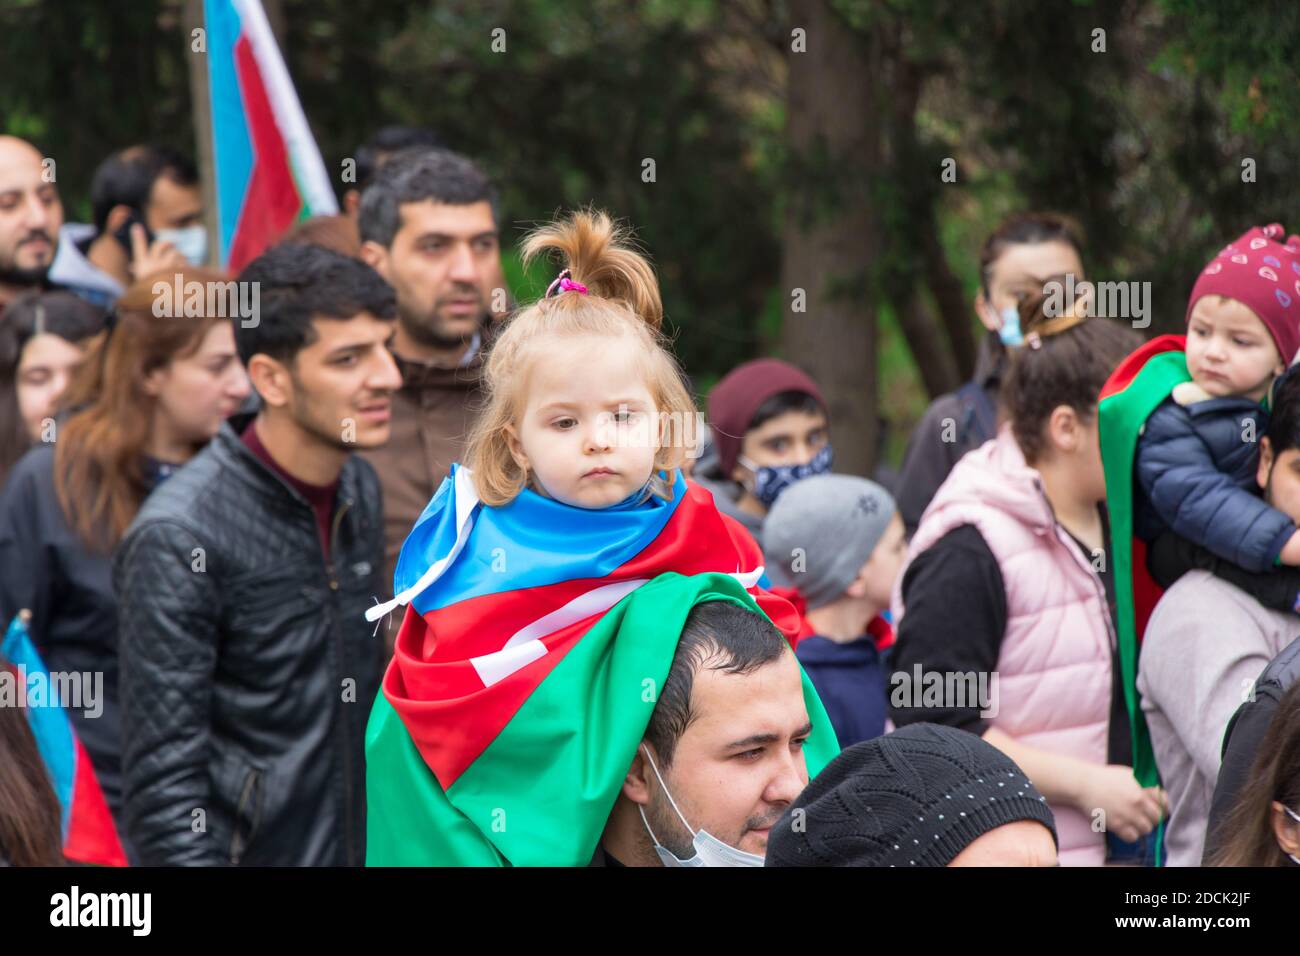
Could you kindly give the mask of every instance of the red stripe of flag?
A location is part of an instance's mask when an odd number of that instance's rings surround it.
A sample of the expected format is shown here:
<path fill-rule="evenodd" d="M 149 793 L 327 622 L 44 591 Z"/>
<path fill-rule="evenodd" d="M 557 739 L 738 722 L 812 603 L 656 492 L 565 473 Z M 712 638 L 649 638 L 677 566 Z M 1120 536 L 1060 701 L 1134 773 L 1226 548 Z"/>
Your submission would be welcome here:
<path fill-rule="evenodd" d="M 79 738 L 74 737 L 76 756 L 73 788 L 67 833 L 64 842 L 64 854 L 68 859 L 83 863 L 107 866 L 126 866 L 128 862 L 116 831 L 115 826 L 90 762 L 89 756 Z"/>
<path fill-rule="evenodd" d="M 500 651 L 506 638 L 596 587 L 639 578 L 651 579 L 668 570 L 687 575 L 712 571 L 726 573 L 752 571 L 763 563 L 760 550 L 740 523 L 717 512 L 709 492 L 691 484 L 668 523 L 649 546 L 606 577 L 561 582 L 557 584 L 481 596 L 427 612 L 423 617 L 409 606 L 395 645 L 395 656 L 385 675 L 383 691 L 394 706 L 424 759 L 445 790 L 488 747 L 540 683 L 604 612 L 561 628 L 540 638 L 548 653 L 486 688 L 469 658 Z M 793 643 L 799 631 L 798 614 L 786 599 L 751 587 L 760 606 Z M 722 561 L 737 563 L 738 567 L 720 567 Z"/>
<path fill-rule="evenodd" d="M 235 64 L 245 108 L 254 158 L 250 179 L 230 249 L 229 270 L 237 272 L 279 238 L 295 220 L 303 204 L 293 177 L 286 146 L 275 119 L 259 67 L 247 36 L 241 36 L 235 46 Z"/>

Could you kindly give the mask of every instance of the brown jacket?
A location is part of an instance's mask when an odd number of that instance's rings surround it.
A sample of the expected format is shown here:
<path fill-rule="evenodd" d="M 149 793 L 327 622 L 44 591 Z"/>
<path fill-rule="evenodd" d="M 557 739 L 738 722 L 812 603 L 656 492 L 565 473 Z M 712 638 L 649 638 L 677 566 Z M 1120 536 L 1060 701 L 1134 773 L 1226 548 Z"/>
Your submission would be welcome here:
<path fill-rule="evenodd" d="M 382 485 L 385 541 L 384 600 L 392 596 L 393 577 L 402 544 L 445 477 L 449 474 L 452 462 L 462 461 L 469 431 L 482 404 L 483 353 L 488 341 L 487 330 L 478 350 L 463 368 L 437 367 L 395 357 L 404 382 L 393 397 L 390 439 L 385 446 L 360 453 L 375 469 Z M 385 629 L 390 653 L 402 615 L 392 614 Z"/>

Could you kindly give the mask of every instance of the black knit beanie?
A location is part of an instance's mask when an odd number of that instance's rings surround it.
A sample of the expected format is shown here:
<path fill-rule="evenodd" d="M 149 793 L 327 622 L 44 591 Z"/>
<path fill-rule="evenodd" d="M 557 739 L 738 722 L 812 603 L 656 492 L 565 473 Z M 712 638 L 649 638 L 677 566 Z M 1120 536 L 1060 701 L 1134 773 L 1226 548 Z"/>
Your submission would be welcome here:
<path fill-rule="evenodd" d="M 944 726 L 919 722 L 847 749 L 826 766 L 793 803 L 770 832 L 765 866 L 945 866 L 980 835 L 1005 824 L 1023 820 L 1041 821 L 1057 839 L 1052 810 L 1016 764 L 1002 752 L 974 734 Z"/>

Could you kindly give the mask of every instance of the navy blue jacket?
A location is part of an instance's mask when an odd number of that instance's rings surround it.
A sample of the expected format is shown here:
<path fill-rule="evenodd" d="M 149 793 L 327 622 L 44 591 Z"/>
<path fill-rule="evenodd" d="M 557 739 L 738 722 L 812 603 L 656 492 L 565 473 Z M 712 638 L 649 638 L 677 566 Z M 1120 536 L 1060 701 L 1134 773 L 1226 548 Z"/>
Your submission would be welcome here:
<path fill-rule="evenodd" d="M 1268 413 L 1260 404 L 1241 397 L 1211 398 L 1180 406 L 1171 396 L 1150 415 L 1136 446 L 1134 532 L 1148 543 L 1169 529 L 1252 573 L 1269 570 L 1297 525 L 1286 515 L 1268 505 L 1259 496 L 1255 480 L 1260 438 L 1267 427 Z"/>
<path fill-rule="evenodd" d="M 865 636 L 847 644 L 839 644 L 819 635 L 803 638 L 797 645 L 796 656 L 811 680 L 830 718 L 841 748 L 880 736 L 884 731 L 886 715 L 886 664 L 872 637 Z"/>

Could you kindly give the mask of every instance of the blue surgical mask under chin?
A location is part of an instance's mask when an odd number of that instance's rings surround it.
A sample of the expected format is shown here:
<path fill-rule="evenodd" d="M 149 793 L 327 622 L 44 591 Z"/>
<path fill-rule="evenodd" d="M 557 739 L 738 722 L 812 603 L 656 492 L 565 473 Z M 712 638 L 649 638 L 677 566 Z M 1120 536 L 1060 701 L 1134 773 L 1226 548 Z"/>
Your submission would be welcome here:
<path fill-rule="evenodd" d="M 747 489 L 765 508 L 770 508 L 782 492 L 791 485 L 807 477 L 828 473 L 831 469 L 833 454 L 831 444 L 824 444 L 809 462 L 797 465 L 759 466 L 744 456 L 738 456 L 737 461 L 753 473 L 752 487 Z"/>
<path fill-rule="evenodd" d="M 642 821 L 652 841 L 657 854 L 664 866 L 688 868 L 703 867 L 763 867 L 765 856 L 748 853 L 721 841 L 704 830 L 692 831 L 666 786 L 647 747 L 642 746 L 658 781 L 679 819 L 689 832 L 693 832 L 692 843 L 695 853 L 690 859 L 682 860 L 659 843 L 646 818 L 643 806 L 637 805 Z"/>
<path fill-rule="evenodd" d="M 1001 342 L 1007 346 L 1019 346 L 1025 344 L 1021 328 L 1019 311 L 1016 307 L 1008 306 L 999 313 L 1001 323 L 998 332 Z"/>

